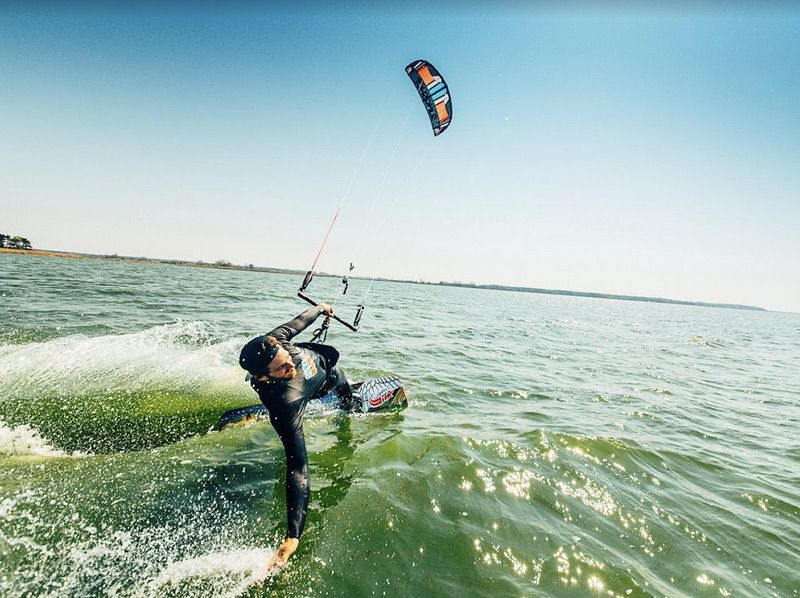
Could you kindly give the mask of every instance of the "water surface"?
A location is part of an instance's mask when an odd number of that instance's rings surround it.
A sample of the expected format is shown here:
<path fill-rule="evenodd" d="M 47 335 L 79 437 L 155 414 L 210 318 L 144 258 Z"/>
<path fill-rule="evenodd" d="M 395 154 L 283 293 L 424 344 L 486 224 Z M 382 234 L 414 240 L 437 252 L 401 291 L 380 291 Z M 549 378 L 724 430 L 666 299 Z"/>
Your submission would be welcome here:
<path fill-rule="evenodd" d="M 236 362 L 242 343 L 303 311 L 305 305 L 294 297 L 298 277 L 161 265 L 0 254 L 0 595 L 52 595 L 451 596 L 580 596 L 796 596 L 800 587 L 800 408 L 800 319 L 799 315 L 376 282 L 359 333 L 332 328 L 329 341 L 339 348 L 351 380 L 394 372 L 405 381 L 412 404 L 400 414 L 355 416 L 328 411 L 313 412 L 305 424 L 313 491 L 306 532 L 290 567 L 275 579 L 258 581 L 264 562 L 284 534 L 283 451 L 268 422 L 219 433 L 212 428 L 224 410 L 257 402 Z M 350 317 L 367 284 L 355 280 L 337 311 Z M 339 283 L 317 278 L 310 290 L 330 301 Z"/>

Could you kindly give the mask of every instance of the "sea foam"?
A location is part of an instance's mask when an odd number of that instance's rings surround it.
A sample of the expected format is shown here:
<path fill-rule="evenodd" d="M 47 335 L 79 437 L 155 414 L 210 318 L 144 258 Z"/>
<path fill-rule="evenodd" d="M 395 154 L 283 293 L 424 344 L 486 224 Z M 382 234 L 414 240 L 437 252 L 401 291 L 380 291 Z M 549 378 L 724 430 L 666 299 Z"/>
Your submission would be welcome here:
<path fill-rule="evenodd" d="M 0 420 L 0 455 L 56 457 L 67 456 L 67 454 L 52 447 L 42 438 L 36 429 L 26 425 L 12 426 L 8 426 Z"/>
<path fill-rule="evenodd" d="M 252 586 L 264 581 L 267 576 L 266 565 L 272 553 L 263 549 L 241 549 L 232 551 L 211 553 L 168 564 L 148 585 L 147 595 L 156 595 L 170 588 L 176 589 L 187 585 L 191 586 L 202 582 L 202 587 L 207 589 L 212 588 L 214 596 L 239 596 Z"/>

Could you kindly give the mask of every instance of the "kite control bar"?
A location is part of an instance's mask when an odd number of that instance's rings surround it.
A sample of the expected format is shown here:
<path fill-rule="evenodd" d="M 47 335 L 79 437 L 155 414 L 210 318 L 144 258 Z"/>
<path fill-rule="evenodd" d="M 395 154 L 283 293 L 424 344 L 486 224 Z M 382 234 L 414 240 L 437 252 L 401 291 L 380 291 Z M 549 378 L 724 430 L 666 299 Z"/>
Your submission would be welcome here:
<path fill-rule="evenodd" d="M 338 322 L 356 333 L 358 330 L 357 326 L 352 325 L 349 323 L 343 320 L 334 314 L 330 316 Z M 297 295 L 300 298 L 314 306 L 319 306 L 319 303 L 318 303 L 309 297 L 305 295 L 302 291 L 298 291 Z"/>

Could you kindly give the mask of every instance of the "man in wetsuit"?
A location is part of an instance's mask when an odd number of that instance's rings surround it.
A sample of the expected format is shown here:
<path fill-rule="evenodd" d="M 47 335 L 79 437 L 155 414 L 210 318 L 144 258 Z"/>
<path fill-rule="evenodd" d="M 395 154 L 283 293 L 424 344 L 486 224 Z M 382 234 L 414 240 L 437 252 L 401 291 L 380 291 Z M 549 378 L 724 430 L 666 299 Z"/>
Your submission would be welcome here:
<path fill-rule="evenodd" d="M 333 310 L 330 306 L 323 304 L 311 308 L 265 335 L 254 338 L 242 348 L 239 365 L 250 373 L 250 383 L 269 412 L 270 421 L 282 442 L 286 456 L 286 492 L 288 531 L 281 545 L 267 564 L 268 572 L 285 565 L 289 557 L 296 551 L 305 522 L 310 490 L 307 456 L 302 425 L 302 419 L 307 403 L 336 389 L 345 401 L 351 396 L 351 389 L 343 371 L 336 367 L 339 355 L 334 347 L 313 343 L 291 344 L 290 340 L 304 330 L 321 315 L 332 316 Z"/>

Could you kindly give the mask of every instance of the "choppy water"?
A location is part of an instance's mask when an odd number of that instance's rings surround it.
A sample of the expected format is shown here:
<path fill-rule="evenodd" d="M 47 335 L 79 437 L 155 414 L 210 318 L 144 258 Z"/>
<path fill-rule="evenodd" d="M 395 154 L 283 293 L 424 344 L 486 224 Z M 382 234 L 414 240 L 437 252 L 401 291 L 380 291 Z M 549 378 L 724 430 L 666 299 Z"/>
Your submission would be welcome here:
<path fill-rule="evenodd" d="M 101 261 L 0 255 L 0 594 L 5 595 L 534 596 L 796 596 L 800 588 L 800 316 L 376 282 L 360 333 L 331 330 L 352 380 L 392 372 L 405 379 L 412 406 L 401 414 L 357 416 L 322 411 L 306 421 L 313 493 L 306 532 L 290 567 L 274 579 L 261 580 L 263 564 L 285 531 L 282 449 L 268 422 L 222 433 L 210 430 L 224 410 L 257 402 L 235 360 L 246 339 L 294 316 L 305 307 L 293 297 L 297 277 Z M 341 312 L 349 315 L 365 284 L 354 282 Z M 313 283 L 316 294 L 330 297 L 337 282 L 321 279 Z"/>

